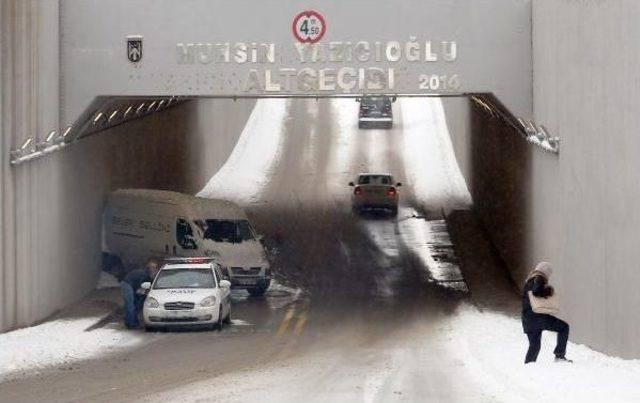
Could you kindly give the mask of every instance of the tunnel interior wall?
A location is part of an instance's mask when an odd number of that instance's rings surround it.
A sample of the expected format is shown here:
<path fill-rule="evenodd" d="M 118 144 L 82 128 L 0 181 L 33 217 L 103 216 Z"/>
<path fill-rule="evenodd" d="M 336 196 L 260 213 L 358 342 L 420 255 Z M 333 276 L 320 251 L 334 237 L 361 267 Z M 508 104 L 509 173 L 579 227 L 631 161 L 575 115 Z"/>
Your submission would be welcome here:
<path fill-rule="evenodd" d="M 2 296 L 4 308 L 2 329 L 28 325 L 47 316 L 84 296 L 94 288 L 98 277 L 101 258 L 101 220 L 106 194 L 112 190 L 124 187 L 140 187 L 164 189 L 195 193 L 205 184 L 212 170 L 216 170 L 226 161 L 251 110 L 252 101 L 234 103 L 230 101 L 194 100 L 176 106 L 156 115 L 152 115 L 108 130 L 82 140 L 59 153 L 10 169 L 15 178 L 14 204 L 19 220 L 14 227 L 16 260 L 15 265 L 3 265 L 5 288 Z"/>
<path fill-rule="evenodd" d="M 556 204 L 559 196 L 558 165 L 558 156 L 544 151 L 530 143 L 495 110 L 491 111 L 469 98 L 443 98 L 448 124 L 458 163 L 472 195 L 474 208 L 482 222 L 494 246 L 509 270 L 516 285 L 521 287 L 526 276 L 536 262 L 541 260 L 558 261 L 558 236 L 561 232 Z M 490 99 L 482 100 L 490 105 Z"/>
<path fill-rule="evenodd" d="M 638 239 L 640 234 L 640 211 L 637 207 L 640 190 L 640 139 L 638 135 L 640 98 L 638 86 L 640 79 L 640 46 L 637 40 L 640 35 L 640 2 L 631 0 L 571 1 L 534 1 L 533 9 L 534 89 L 535 119 L 562 139 L 558 175 L 563 186 L 554 207 L 560 211 L 563 234 L 558 237 L 558 252 L 559 274 L 563 284 L 563 306 L 572 321 L 572 330 L 576 339 L 603 350 L 625 357 L 640 357 L 640 310 L 640 294 L 636 291 L 640 280 Z M 556 226 L 547 219 L 539 226 L 545 231 L 540 235 L 555 239 Z"/>
<path fill-rule="evenodd" d="M 476 208 L 496 247 L 519 285 L 536 262 L 547 259 L 556 267 L 554 281 L 561 302 L 562 316 L 571 323 L 572 339 L 604 352 L 628 358 L 640 358 L 640 313 L 635 308 L 640 302 L 640 295 L 634 290 L 640 279 L 636 263 L 640 258 L 640 250 L 637 246 L 640 213 L 634 204 L 640 193 L 640 161 L 635 155 L 640 147 L 638 107 L 640 96 L 636 83 L 640 81 L 638 44 L 635 40 L 640 32 L 635 16 L 640 15 L 640 4 L 632 1 L 584 1 L 533 1 L 533 34 L 534 120 L 547 128 L 551 135 L 561 138 L 560 155 L 550 154 L 528 144 L 512 130 L 496 122 L 487 111 L 468 100 L 444 101 L 447 116 L 458 117 L 467 107 L 469 127 L 458 121 L 448 122 L 458 161 L 468 183 Z"/>
<path fill-rule="evenodd" d="M 0 191 L 0 331 L 33 324 L 83 297 L 95 287 L 99 273 L 101 253 L 101 217 L 106 194 L 119 187 L 148 187 L 196 193 L 227 159 L 256 101 L 193 100 L 185 102 L 161 112 L 100 132 L 45 157 L 15 166 L 9 164 L 9 152 L 29 137 L 44 138 L 50 130 L 59 128 L 63 93 L 60 89 L 59 22 L 59 1 L 9 0 L 0 3 L 0 85 L 2 89 L 0 107 Z"/>

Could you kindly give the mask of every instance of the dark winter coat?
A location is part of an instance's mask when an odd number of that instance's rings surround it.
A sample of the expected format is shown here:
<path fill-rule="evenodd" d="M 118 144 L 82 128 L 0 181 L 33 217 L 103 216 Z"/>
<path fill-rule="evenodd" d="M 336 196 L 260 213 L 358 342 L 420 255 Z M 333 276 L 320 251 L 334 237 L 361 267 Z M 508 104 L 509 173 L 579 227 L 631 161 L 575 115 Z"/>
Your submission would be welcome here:
<path fill-rule="evenodd" d="M 130 284 L 134 292 L 138 290 L 143 282 L 151 282 L 152 280 L 148 273 L 146 269 L 140 268 L 142 269 L 136 269 L 128 273 L 125 278 L 124 281 Z"/>
<path fill-rule="evenodd" d="M 533 275 L 526 281 L 522 296 L 522 319 L 523 329 L 525 333 L 541 331 L 547 327 L 546 325 L 548 321 L 554 319 L 551 315 L 534 313 L 531 307 L 528 294 L 531 290 L 534 296 L 544 298 L 551 296 L 553 293 L 553 289 L 548 284 L 547 278 L 542 275 Z"/>

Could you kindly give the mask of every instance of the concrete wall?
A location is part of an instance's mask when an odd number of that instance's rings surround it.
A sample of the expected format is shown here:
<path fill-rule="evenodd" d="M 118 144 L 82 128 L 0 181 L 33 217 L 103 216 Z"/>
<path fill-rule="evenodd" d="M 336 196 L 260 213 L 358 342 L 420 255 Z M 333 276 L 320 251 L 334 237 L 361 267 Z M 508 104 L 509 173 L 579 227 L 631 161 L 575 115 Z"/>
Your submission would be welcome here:
<path fill-rule="evenodd" d="M 640 294 L 636 291 L 640 280 L 638 265 L 640 258 L 640 211 L 637 206 L 640 189 L 640 137 L 637 132 L 640 125 L 640 42 L 640 2 L 632 0 L 556 0 L 533 2 L 534 89 L 535 118 L 563 139 L 557 168 L 540 160 L 549 175 L 557 175 L 562 185 L 557 195 L 541 194 L 545 187 L 540 185 L 536 202 L 553 208 L 558 213 L 546 216 L 541 211 L 537 216 L 539 238 L 555 244 L 550 248 L 552 257 L 559 267 L 563 293 L 563 306 L 572 321 L 575 339 L 612 353 L 627 357 L 640 357 Z M 543 255 L 544 243 L 538 242 L 532 245 L 533 252 Z"/>
<path fill-rule="evenodd" d="M 563 313 L 572 326 L 572 339 L 611 354 L 632 358 L 640 358 L 640 310 L 640 295 L 636 290 L 640 277 L 637 263 L 640 259 L 640 212 L 635 205 L 640 192 L 640 160 L 636 155 L 639 149 L 640 105 L 640 46 L 636 40 L 640 35 L 640 3 L 633 0 L 533 1 L 533 24 L 534 120 L 561 138 L 560 155 L 554 155 L 527 144 L 514 131 L 500 124 L 482 109 L 456 101 L 444 100 L 457 157 L 483 221 L 518 286 L 536 262 L 548 259 L 556 268 L 554 282 L 559 292 Z M 468 106 L 469 128 L 456 120 L 464 111 Z"/>
<path fill-rule="evenodd" d="M 84 296 L 94 287 L 99 272 L 101 239 L 101 214 L 106 193 L 120 187 L 150 187 L 190 192 L 197 192 L 224 162 L 231 151 L 254 105 L 253 101 L 198 100 L 180 104 L 163 112 L 119 126 L 85 139 L 47 157 L 14 167 L 9 165 L 9 151 L 31 136 L 42 138 L 50 130 L 59 128 L 60 103 L 58 54 L 58 10 L 56 1 L 39 1 L 11 0 L 0 3 L 0 65 L 2 96 L 0 104 L 0 216 L 0 331 L 36 322 Z"/>

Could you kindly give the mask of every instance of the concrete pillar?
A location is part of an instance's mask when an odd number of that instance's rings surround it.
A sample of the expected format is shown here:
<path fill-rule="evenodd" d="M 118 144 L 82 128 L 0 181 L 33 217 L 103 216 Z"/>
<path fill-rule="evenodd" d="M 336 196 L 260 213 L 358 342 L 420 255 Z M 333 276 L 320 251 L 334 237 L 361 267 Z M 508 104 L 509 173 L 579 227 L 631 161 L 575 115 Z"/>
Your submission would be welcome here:
<path fill-rule="evenodd" d="M 41 216 L 47 212 L 43 207 L 48 201 L 38 197 L 40 188 L 53 185 L 44 180 L 40 162 L 11 167 L 9 161 L 9 152 L 29 137 L 42 138 L 50 131 L 58 128 L 59 100 L 59 2 L 55 0 L 3 0 L 0 6 L 0 86 L 2 90 L 0 106 L 0 217 L 0 304 L 0 330 L 28 324 L 37 316 L 37 303 L 40 293 L 32 292 L 37 285 L 39 273 L 47 264 L 44 254 L 34 253 L 34 249 L 42 248 L 38 234 L 38 226 Z"/>

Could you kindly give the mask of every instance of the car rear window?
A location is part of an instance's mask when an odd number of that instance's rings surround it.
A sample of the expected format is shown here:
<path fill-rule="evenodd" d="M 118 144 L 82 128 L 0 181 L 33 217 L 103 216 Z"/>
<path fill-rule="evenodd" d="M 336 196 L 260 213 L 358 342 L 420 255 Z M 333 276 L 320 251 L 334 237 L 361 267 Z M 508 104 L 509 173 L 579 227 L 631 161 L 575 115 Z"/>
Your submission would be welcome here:
<path fill-rule="evenodd" d="M 358 182 L 359 185 L 390 185 L 392 182 L 391 177 L 386 175 L 364 175 L 359 177 Z"/>
<path fill-rule="evenodd" d="M 386 98 L 372 98 L 366 97 L 362 99 L 362 103 L 360 104 L 366 108 L 376 109 L 380 110 L 384 108 L 388 108 L 392 105 L 390 99 Z"/>

